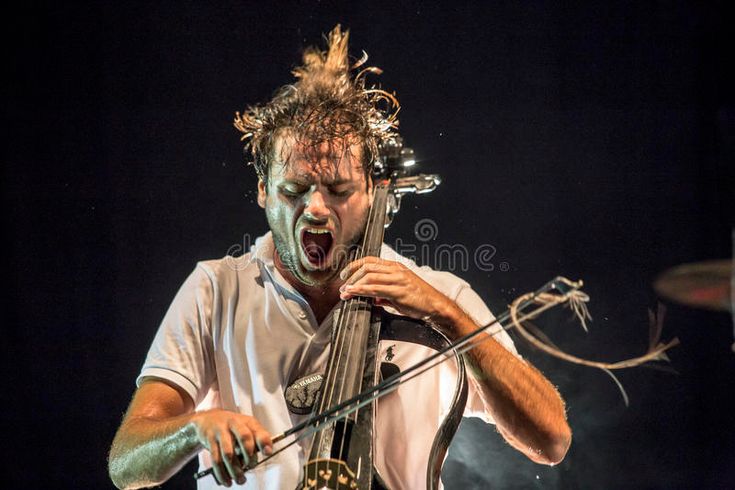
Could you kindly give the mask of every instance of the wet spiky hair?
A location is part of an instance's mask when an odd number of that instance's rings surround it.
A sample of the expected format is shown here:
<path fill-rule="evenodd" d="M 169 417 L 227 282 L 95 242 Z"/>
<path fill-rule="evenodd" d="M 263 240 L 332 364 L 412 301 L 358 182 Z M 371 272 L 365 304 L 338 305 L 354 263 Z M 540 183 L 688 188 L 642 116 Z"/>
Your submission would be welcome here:
<path fill-rule="evenodd" d="M 336 140 L 363 143 L 363 169 L 369 175 L 381 144 L 397 137 L 397 114 L 400 107 L 394 95 L 375 87 L 365 88 L 365 74 L 370 73 L 379 74 L 383 71 L 376 67 L 365 67 L 353 77 L 352 72 L 367 61 L 367 53 L 350 66 L 348 55 L 349 31 L 343 31 L 338 24 L 329 34 L 327 52 L 312 46 L 306 49 L 303 56 L 303 65 L 292 70 L 297 82 L 280 88 L 271 101 L 263 105 L 252 106 L 242 113 L 237 112 L 234 122 L 235 127 L 244 134 L 240 139 L 245 142 L 245 151 L 251 154 L 254 167 L 259 178 L 267 180 L 269 163 L 274 155 L 276 137 L 284 130 L 288 130 L 300 144 L 316 149 L 321 143 Z"/>

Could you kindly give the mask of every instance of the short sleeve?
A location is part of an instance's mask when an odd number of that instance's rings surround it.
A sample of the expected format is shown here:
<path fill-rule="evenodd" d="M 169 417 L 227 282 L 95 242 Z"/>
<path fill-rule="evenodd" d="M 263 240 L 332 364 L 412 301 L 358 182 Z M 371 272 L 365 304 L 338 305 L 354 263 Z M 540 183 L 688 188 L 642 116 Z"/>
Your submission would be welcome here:
<path fill-rule="evenodd" d="M 136 382 L 138 387 L 144 377 L 154 377 L 163 379 L 177 385 L 189 394 L 196 405 L 204 398 L 214 378 L 211 325 L 214 290 L 211 279 L 202 266 L 198 265 L 182 285 L 169 308 L 157 332 Z"/>
<path fill-rule="evenodd" d="M 465 286 L 460 289 L 455 301 L 479 326 L 488 325 L 493 322 L 495 318 L 483 301 L 475 291 L 468 286 Z M 489 423 L 495 423 L 485 406 L 482 398 L 479 394 L 479 382 L 475 379 L 471 367 L 468 371 L 469 375 L 469 394 L 464 415 L 471 417 L 478 417 L 483 419 Z M 488 333 L 505 348 L 519 358 L 521 357 L 517 352 L 513 342 L 508 333 L 498 323 L 488 330 Z"/>

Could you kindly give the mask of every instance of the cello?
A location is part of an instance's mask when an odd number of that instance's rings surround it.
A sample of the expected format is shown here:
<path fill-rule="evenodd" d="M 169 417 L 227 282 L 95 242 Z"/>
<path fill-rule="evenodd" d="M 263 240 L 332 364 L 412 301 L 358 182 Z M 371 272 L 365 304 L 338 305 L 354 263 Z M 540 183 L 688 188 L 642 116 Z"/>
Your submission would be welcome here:
<path fill-rule="evenodd" d="M 449 347 L 450 341 L 440 330 L 422 321 L 392 314 L 375 305 L 371 298 L 355 297 L 342 301 L 338 319 L 333 328 L 330 356 L 313 411 L 314 418 L 366 391 L 397 370 L 397 366 L 379 362 L 377 355 L 378 341 L 399 341 L 419 344 L 436 351 Z M 311 450 L 303 470 L 303 476 L 298 490 L 337 489 L 381 490 L 388 488 L 374 466 L 374 438 L 375 402 L 371 401 L 361 408 L 315 432 L 312 439 Z M 402 140 L 398 139 L 381 147 L 381 156 L 375 167 L 373 199 L 362 244 L 356 251 L 354 260 L 369 256 L 379 256 L 385 229 L 399 209 L 402 196 L 409 193 L 425 193 L 434 190 L 441 181 L 437 175 L 408 175 L 408 170 L 414 163 L 412 150 L 402 147 Z M 468 391 L 464 360 L 455 354 L 457 376 L 449 410 L 434 438 L 430 452 L 425 485 L 430 489 L 438 488 L 443 460 L 463 413 Z"/>

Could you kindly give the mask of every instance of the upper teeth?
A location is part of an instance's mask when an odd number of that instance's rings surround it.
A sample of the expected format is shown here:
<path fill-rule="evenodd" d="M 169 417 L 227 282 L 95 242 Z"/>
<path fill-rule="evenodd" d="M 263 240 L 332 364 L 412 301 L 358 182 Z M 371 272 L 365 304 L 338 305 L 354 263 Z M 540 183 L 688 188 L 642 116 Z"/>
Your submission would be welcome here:
<path fill-rule="evenodd" d="M 324 234 L 329 233 L 329 230 L 323 229 L 307 229 L 308 232 L 314 234 Z"/>

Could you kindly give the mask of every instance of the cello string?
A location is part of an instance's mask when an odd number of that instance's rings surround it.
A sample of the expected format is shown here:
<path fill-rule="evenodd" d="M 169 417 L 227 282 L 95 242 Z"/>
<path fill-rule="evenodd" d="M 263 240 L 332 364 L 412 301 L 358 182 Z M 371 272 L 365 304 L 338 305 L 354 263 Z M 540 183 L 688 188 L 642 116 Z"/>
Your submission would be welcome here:
<path fill-rule="evenodd" d="M 379 185 L 376 189 L 374 200 L 377 200 L 377 204 L 374 202 L 372 207 L 376 209 L 375 215 L 370 222 L 369 230 L 372 236 L 370 238 L 369 243 L 371 250 L 367 250 L 367 255 L 372 255 L 380 258 L 385 226 L 385 218 L 387 210 L 387 199 L 389 188 L 384 185 Z M 368 327 L 366 342 L 370 337 L 370 330 L 372 322 L 372 308 L 375 301 L 371 298 L 364 298 L 363 300 L 370 309 L 371 314 L 368 320 Z M 377 339 L 374 348 L 374 355 L 377 356 L 377 351 L 379 339 Z M 355 411 L 354 419 L 356 421 L 359 415 L 359 411 Z M 363 360 L 363 376 L 365 369 L 365 363 Z M 362 384 L 363 378 L 362 377 L 360 387 L 362 390 Z"/>
<path fill-rule="evenodd" d="M 345 331 L 350 319 L 351 314 L 354 310 L 353 306 L 358 298 L 353 297 L 346 301 L 343 301 L 343 308 L 340 314 L 337 327 L 341 333 Z M 356 251 L 351 261 L 352 261 L 362 258 L 366 247 L 367 236 L 364 234 L 363 239 L 362 246 L 358 246 Z M 336 374 L 341 371 L 337 365 L 337 369 L 333 369 L 335 378 L 330 386 L 331 390 L 329 398 L 331 400 L 334 395 L 334 390 L 336 382 Z M 337 350 L 335 344 L 332 348 L 330 363 L 334 364 Z M 368 215 L 368 223 L 371 223 L 374 212 L 375 206 L 371 205 Z M 344 346 L 344 336 L 347 333 L 343 333 L 342 339 L 340 343 L 340 357 L 341 359 Z"/>
<path fill-rule="evenodd" d="M 376 191 L 368 219 L 367 229 L 363 239 L 363 245 L 361 249 L 359 258 L 361 259 L 369 255 L 373 244 L 376 225 L 375 221 L 377 213 L 372 211 L 380 207 L 380 196 L 383 194 Z M 350 332 L 350 339 L 348 346 L 347 354 L 344 358 L 346 363 L 349 360 L 356 333 L 355 325 L 347 324 L 351 325 Z M 366 303 L 366 298 L 354 297 L 349 300 L 359 308 L 360 304 Z M 345 384 L 343 382 L 337 397 L 337 402 L 341 403 L 344 399 Z M 354 312 L 354 316 L 357 317 L 359 313 L 354 307 L 350 312 Z"/>
<path fill-rule="evenodd" d="M 344 342 L 345 328 L 350 315 L 351 306 L 354 302 L 354 297 L 346 301 L 342 301 L 342 306 L 334 331 L 334 339 L 331 348 L 329 364 L 330 368 L 329 372 L 327 373 L 328 377 L 323 384 L 323 387 L 330 386 L 331 390 L 328 396 L 322 396 L 320 400 L 320 410 L 323 410 L 328 402 L 333 396 L 334 388 L 334 384 L 336 384 L 336 376 L 339 371 L 338 366 L 334 367 L 334 363 L 337 362 L 337 351 L 342 352 Z M 359 245 L 354 253 L 351 261 L 360 255 L 361 251 Z"/>
<path fill-rule="evenodd" d="M 350 339 L 348 343 L 347 356 L 340 355 L 339 359 L 346 363 L 348 362 L 353 343 L 354 343 L 354 334 L 355 330 L 354 323 L 354 319 L 351 319 L 345 322 L 344 328 L 350 328 Z M 344 449 L 346 438 L 347 427 L 344 426 L 341 431 L 339 452 L 340 458 L 344 453 Z M 351 298 L 348 301 L 349 308 L 347 318 L 351 314 L 356 317 L 357 315 L 355 306 L 358 302 L 358 298 Z M 341 403 L 345 385 L 344 375 L 342 381 L 337 399 L 337 404 Z M 340 372 L 344 372 L 346 365 L 341 366 Z M 364 252 L 364 248 L 360 248 L 360 257 Z M 339 489 L 339 480 L 337 486 Z"/>
<path fill-rule="evenodd" d="M 360 259 L 372 254 L 381 224 L 379 221 L 380 211 L 384 205 L 384 201 L 383 197 L 387 191 L 383 186 L 378 186 L 374 195 L 368 218 L 366 233 L 363 237 L 363 245 L 360 251 Z M 358 321 L 351 321 L 344 326 L 350 329 L 350 338 L 348 344 L 346 356 L 339 356 L 345 363 L 349 362 L 356 339 L 357 325 Z M 351 305 L 357 308 L 351 308 L 349 312 L 354 313 L 355 320 L 357 320 L 358 315 L 364 315 L 364 311 L 361 306 L 370 304 L 369 299 L 356 297 Z M 347 440 L 347 425 L 343 426 L 340 436 L 339 454 L 341 458 L 344 453 Z M 344 402 L 346 384 L 344 378 L 337 399 L 337 404 Z M 362 365 L 363 369 L 358 372 L 358 381 L 360 389 L 362 388 L 362 382 L 365 365 L 363 360 Z M 370 320 L 368 319 L 366 336 L 365 341 L 369 338 Z M 356 424 L 358 417 L 358 410 L 351 417 Z M 353 396 L 355 386 L 350 386 L 349 396 Z M 345 364 L 344 369 L 348 368 Z M 355 380 L 352 377 L 350 381 Z"/>

